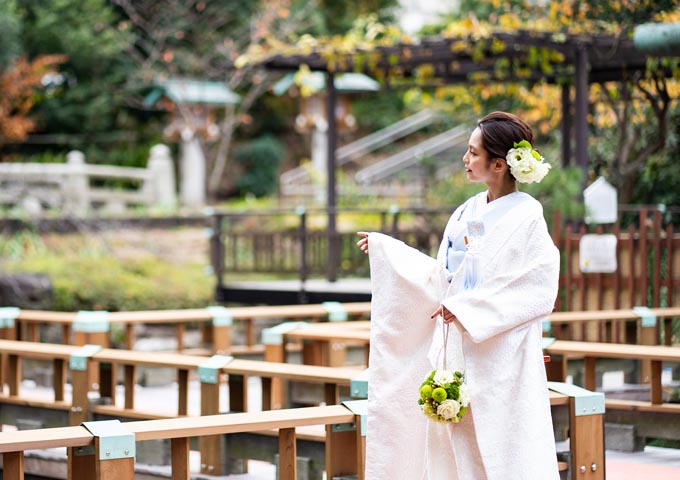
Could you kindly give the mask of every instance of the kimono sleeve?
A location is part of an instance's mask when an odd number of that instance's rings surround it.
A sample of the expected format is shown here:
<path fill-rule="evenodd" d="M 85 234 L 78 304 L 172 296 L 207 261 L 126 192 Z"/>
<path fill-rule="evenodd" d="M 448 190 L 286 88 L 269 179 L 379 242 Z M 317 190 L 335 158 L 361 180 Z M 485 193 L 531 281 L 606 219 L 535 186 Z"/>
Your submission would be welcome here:
<path fill-rule="evenodd" d="M 483 284 L 471 290 L 462 290 L 444 299 L 442 304 L 455 315 L 464 329 L 470 336 L 473 342 L 478 343 L 530 321 L 542 319 L 552 312 L 558 289 L 559 273 L 559 253 L 548 234 L 543 217 L 529 221 L 526 226 L 519 228 L 508 242 L 507 248 L 498 256 L 499 260 L 485 269 Z"/>

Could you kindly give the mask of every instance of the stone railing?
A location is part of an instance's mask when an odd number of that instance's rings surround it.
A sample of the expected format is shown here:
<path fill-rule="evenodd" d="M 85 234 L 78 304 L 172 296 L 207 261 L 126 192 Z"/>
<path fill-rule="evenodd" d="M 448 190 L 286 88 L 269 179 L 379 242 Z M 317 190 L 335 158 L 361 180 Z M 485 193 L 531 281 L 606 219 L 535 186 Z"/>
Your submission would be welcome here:
<path fill-rule="evenodd" d="M 77 151 L 72 151 L 67 154 L 67 160 L 65 164 L 47 163 L 18 163 L 0 164 L 0 205 L 22 208 L 27 215 L 38 216 L 44 208 L 59 209 L 64 215 L 83 216 L 96 209 L 105 208 L 112 213 L 121 212 L 130 206 L 141 206 L 174 207 L 176 203 L 176 191 L 174 167 L 168 146 L 159 144 L 151 148 L 147 168 L 120 167 L 109 165 L 86 165 L 84 153 Z M 103 180 L 120 180 L 133 185 L 131 189 L 98 186 L 90 180 Z"/>

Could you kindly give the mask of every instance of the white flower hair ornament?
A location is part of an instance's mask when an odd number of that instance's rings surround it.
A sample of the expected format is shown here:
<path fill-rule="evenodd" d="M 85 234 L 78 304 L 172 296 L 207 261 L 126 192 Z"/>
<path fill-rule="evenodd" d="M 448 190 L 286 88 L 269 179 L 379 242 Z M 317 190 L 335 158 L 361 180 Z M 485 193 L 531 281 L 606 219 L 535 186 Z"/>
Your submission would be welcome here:
<path fill-rule="evenodd" d="M 531 143 L 526 140 L 514 143 L 514 148 L 509 150 L 506 159 L 513 177 L 520 183 L 539 183 L 547 174 L 551 167 L 549 163 L 545 162 L 543 157 L 532 147 Z"/>

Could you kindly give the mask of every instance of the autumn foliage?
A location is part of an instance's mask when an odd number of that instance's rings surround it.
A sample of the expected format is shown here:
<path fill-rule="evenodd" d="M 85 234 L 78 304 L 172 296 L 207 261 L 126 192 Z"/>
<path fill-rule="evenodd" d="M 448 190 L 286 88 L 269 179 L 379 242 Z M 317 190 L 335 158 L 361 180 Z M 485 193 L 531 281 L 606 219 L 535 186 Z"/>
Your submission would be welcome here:
<path fill-rule="evenodd" d="M 42 88 L 42 79 L 45 74 L 55 71 L 58 65 L 67 59 L 61 55 L 44 55 L 30 61 L 23 57 L 17 58 L 10 67 L 0 73 L 0 145 L 10 142 L 22 141 L 35 126 L 34 122 L 29 115 L 31 109 L 37 101 L 37 91 Z"/>

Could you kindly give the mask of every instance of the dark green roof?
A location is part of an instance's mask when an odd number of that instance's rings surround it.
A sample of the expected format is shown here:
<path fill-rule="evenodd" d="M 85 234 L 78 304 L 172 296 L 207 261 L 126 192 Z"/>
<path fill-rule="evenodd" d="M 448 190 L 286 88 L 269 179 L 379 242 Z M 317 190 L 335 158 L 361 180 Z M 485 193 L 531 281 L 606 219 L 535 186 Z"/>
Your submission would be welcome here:
<path fill-rule="evenodd" d="M 235 93 L 224 83 L 220 82 L 176 79 L 170 79 L 159 83 L 146 97 L 144 101 L 145 105 L 150 106 L 156 103 L 159 98 L 163 96 L 167 97 L 176 104 L 195 104 L 216 105 L 235 104 L 240 101 L 239 95 Z"/>
<path fill-rule="evenodd" d="M 358 73 L 344 73 L 335 76 L 334 81 L 335 88 L 339 91 L 377 91 L 381 88 L 378 82 L 366 75 Z M 326 81 L 326 75 L 322 72 L 311 72 L 303 77 L 302 83 L 315 91 L 320 91 L 325 89 Z M 295 73 L 288 73 L 272 86 L 273 94 L 280 96 L 287 92 L 295 82 Z"/>

